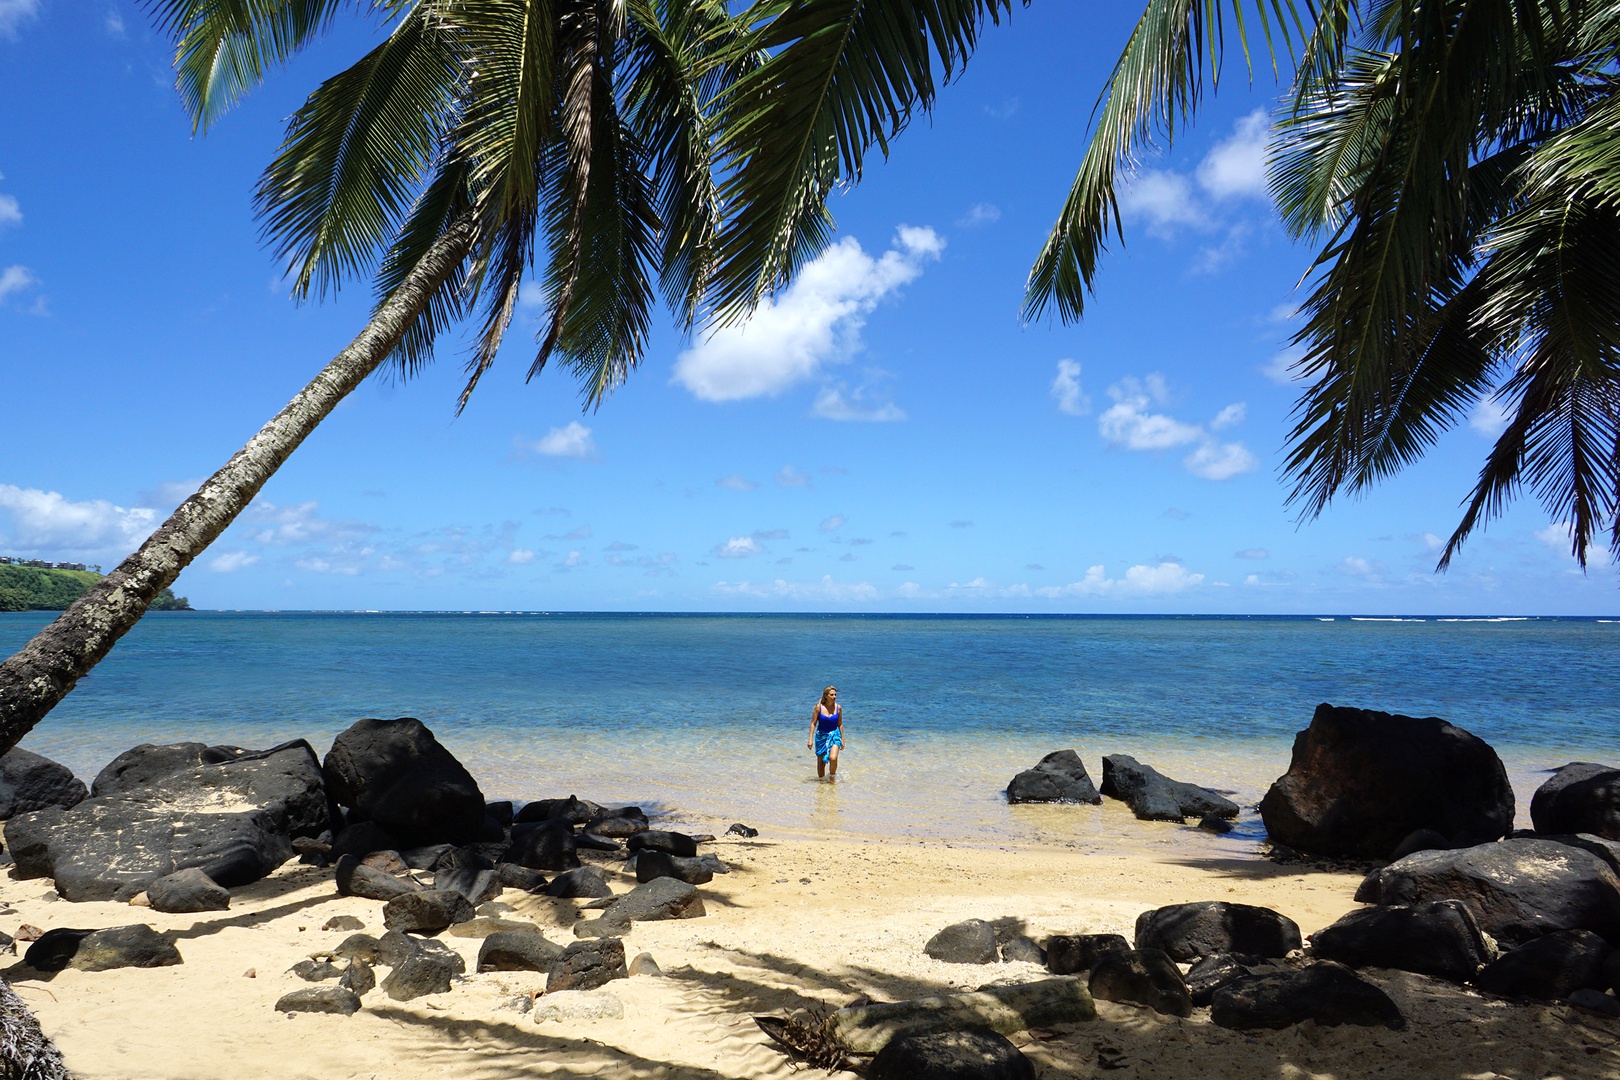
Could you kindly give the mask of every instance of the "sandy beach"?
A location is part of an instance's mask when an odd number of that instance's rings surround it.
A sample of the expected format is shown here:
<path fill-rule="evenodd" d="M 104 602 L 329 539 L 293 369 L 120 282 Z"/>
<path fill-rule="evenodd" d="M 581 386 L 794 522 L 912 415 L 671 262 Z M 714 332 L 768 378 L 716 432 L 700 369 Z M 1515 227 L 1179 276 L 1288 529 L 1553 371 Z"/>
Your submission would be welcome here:
<path fill-rule="evenodd" d="M 171 916 L 116 902 L 73 904 L 54 899 L 49 880 L 0 880 L 0 899 L 15 912 L 0 918 L 0 929 L 116 926 L 141 921 L 174 935 L 185 962 L 174 967 L 40 975 L 17 963 L 6 975 L 61 1048 L 73 1073 L 86 1079 L 205 1080 L 219 1077 L 496 1080 L 509 1077 L 713 1078 L 789 1076 L 796 1066 L 767 1040 L 750 1017 L 832 1010 L 862 997 L 891 1000 L 1046 976 L 1033 964 L 950 965 L 924 956 L 923 942 L 950 922 L 981 917 L 1009 934 L 1131 932 L 1141 910 L 1172 903 L 1218 898 L 1271 907 L 1295 919 L 1307 935 L 1352 909 L 1358 873 L 1279 864 L 1188 829 L 1135 822 L 1122 806 L 1052 809 L 1106 816 L 1111 845 L 992 847 L 890 838 L 722 839 L 706 846 L 733 868 L 700 890 L 708 913 L 700 919 L 636 924 L 625 939 L 626 955 L 650 953 L 663 973 L 613 981 L 604 990 L 622 1003 L 623 1018 L 536 1021 L 526 1006 L 545 976 L 526 972 L 469 974 L 448 992 L 399 1004 L 375 989 L 355 1017 L 277 1013 L 276 999 L 307 984 L 287 971 L 295 962 L 334 947 L 348 932 L 321 929 L 332 916 L 351 915 L 381 934 L 381 903 L 336 894 L 330 870 L 289 863 L 270 878 L 235 891 L 229 912 Z M 1096 1021 L 1014 1037 L 1042 1076 L 1234 1077 L 1620 1077 L 1620 1024 L 1563 1006 L 1512 1004 L 1403 972 L 1368 971 L 1408 1017 L 1407 1030 L 1300 1027 L 1274 1032 L 1237 1032 L 1215 1027 L 1203 1008 L 1186 1021 L 1101 1001 Z M 550 939 L 568 944 L 583 903 L 505 891 L 506 918 L 533 920 Z M 616 859 L 591 853 L 620 893 L 635 885 Z M 446 933 L 440 938 L 474 966 L 480 941 Z"/>

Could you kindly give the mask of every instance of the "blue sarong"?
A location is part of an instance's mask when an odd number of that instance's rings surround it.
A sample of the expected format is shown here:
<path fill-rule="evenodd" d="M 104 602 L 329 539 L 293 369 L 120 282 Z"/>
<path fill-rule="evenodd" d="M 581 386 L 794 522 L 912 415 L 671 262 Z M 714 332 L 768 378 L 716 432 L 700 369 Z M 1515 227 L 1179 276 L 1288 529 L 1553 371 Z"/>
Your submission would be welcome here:
<path fill-rule="evenodd" d="M 819 761 L 828 762 L 830 755 L 830 748 L 834 746 L 843 747 L 841 728 L 834 728 L 829 731 L 817 730 L 814 740 L 814 751 Z"/>

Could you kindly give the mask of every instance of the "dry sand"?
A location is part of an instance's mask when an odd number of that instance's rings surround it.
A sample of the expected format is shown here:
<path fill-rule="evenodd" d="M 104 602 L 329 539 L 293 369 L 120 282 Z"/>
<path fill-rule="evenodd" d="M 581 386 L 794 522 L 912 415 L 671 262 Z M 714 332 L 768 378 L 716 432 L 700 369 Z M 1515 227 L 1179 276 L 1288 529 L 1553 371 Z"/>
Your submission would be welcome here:
<path fill-rule="evenodd" d="M 1272 864 L 1245 848 L 1171 826 L 1136 824 L 1122 808 L 1106 813 L 1119 842 L 1012 849 L 896 839 L 723 839 L 708 847 L 735 869 L 701 889 L 709 913 L 698 920 L 636 924 L 625 940 L 627 955 L 649 951 L 665 974 L 614 981 L 605 990 L 623 1002 L 623 1019 L 537 1021 L 512 1004 L 543 988 L 543 974 L 471 974 L 448 993 L 399 1004 L 375 989 L 355 1017 L 276 1013 L 279 996 L 305 985 L 286 969 L 347 936 L 320 928 L 334 914 L 357 915 L 371 932 L 382 933 L 380 903 L 335 895 L 330 871 L 290 864 L 265 881 L 237 891 L 230 912 L 169 916 L 131 905 L 53 901 L 49 880 L 0 880 L 0 899 L 16 910 L 0 926 L 101 928 L 142 921 L 175 935 L 185 963 L 171 968 L 41 976 L 19 965 L 7 974 L 81 1078 L 195 1080 L 266 1078 L 480 1080 L 524 1077 L 693 1078 L 790 1076 L 796 1067 L 759 1032 L 751 1016 L 837 1008 L 863 995 L 888 1000 L 1045 975 L 1033 964 L 951 965 L 924 956 L 923 942 L 948 923 L 977 916 L 1040 938 L 1056 932 L 1132 932 L 1137 914 L 1151 906 L 1219 898 L 1273 907 L 1313 932 L 1352 908 L 1358 874 Z M 1409 1018 L 1408 1030 L 1300 1027 L 1278 1032 L 1240 1033 L 1214 1027 L 1203 1009 L 1186 1021 L 1100 1001 L 1098 1019 L 1041 1037 L 1015 1036 L 1042 1077 L 1519 1077 L 1620 1077 L 1619 1023 L 1560 1006 L 1513 1005 L 1402 972 L 1369 971 Z M 555 940 L 570 942 L 579 904 L 508 892 L 501 899 Z M 479 941 L 443 935 L 473 966 Z M 617 874 L 617 892 L 635 883 Z"/>

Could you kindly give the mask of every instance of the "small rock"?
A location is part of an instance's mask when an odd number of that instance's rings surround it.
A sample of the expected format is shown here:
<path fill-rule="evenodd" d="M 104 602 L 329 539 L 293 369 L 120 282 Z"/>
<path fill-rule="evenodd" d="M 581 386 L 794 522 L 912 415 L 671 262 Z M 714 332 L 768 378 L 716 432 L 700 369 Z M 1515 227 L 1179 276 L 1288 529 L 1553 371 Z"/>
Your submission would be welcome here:
<path fill-rule="evenodd" d="M 659 830 L 648 830 L 633 835 L 625 842 L 632 852 L 646 849 L 662 851 L 672 855 L 691 858 L 697 855 L 696 843 L 691 836 L 675 832 Z"/>
<path fill-rule="evenodd" d="M 440 932 L 452 925 L 474 918 L 474 907 L 461 893 L 448 890 L 432 890 L 406 894 L 388 901 L 383 910 L 384 924 L 388 929 L 432 934 Z"/>
<path fill-rule="evenodd" d="M 200 869 L 193 867 L 156 879 L 147 885 L 146 894 L 153 910 L 165 913 L 190 913 L 229 909 L 230 893 Z"/>
<path fill-rule="evenodd" d="M 500 971 L 527 971 L 548 972 L 564 955 L 563 947 L 546 939 L 537 929 L 532 928 L 527 931 L 502 931 L 485 938 L 479 952 L 476 967 L 477 972 Z"/>
<path fill-rule="evenodd" d="M 611 993 L 600 991 L 563 990 L 555 992 L 550 991 L 533 1005 L 533 1016 L 536 1023 L 558 1020 L 587 1020 L 622 1019 L 624 1015 L 623 1001 Z"/>
<path fill-rule="evenodd" d="M 1301 934 L 1295 921 L 1267 908 L 1217 901 L 1208 901 L 1167 906 L 1141 913 L 1135 927 L 1135 947 L 1163 949 L 1172 959 L 1183 962 L 1222 952 L 1242 952 L 1267 957 L 1282 957 L 1302 946 Z"/>
<path fill-rule="evenodd" d="M 243 977 L 252 979 L 256 978 L 256 968 L 249 968 L 243 973 Z"/>
<path fill-rule="evenodd" d="M 658 849 L 644 849 L 636 854 L 635 871 L 638 882 L 646 882 L 659 877 L 670 877 L 694 885 L 706 884 L 712 880 L 714 874 L 699 859 L 675 856 Z"/>
<path fill-rule="evenodd" d="M 607 837 L 597 835 L 587 831 L 581 831 L 575 835 L 574 840 L 576 847 L 615 853 L 619 853 L 625 850 L 624 846 L 617 841 Z"/>
<path fill-rule="evenodd" d="M 143 891 L 130 898 L 128 902 L 130 906 L 146 908 L 151 908 L 152 904 L 146 892 Z"/>
<path fill-rule="evenodd" d="M 499 862 L 496 867 L 496 875 L 502 886 L 528 893 L 540 892 L 547 886 L 547 878 L 535 871 L 511 862 Z"/>
<path fill-rule="evenodd" d="M 337 890 L 340 895 L 353 896 L 382 901 L 391 901 L 397 897 L 421 891 L 421 886 L 408 877 L 397 877 L 361 862 L 356 856 L 350 854 L 339 857 L 336 863 L 334 877 Z"/>
<path fill-rule="evenodd" d="M 377 962 L 379 955 L 379 940 L 371 935 L 363 933 L 356 933 L 347 938 L 331 951 L 333 955 L 340 958 L 355 959 L 362 959 L 368 962 Z"/>
<path fill-rule="evenodd" d="M 546 895 L 559 898 L 599 898 L 612 896 L 612 890 L 607 883 L 603 871 L 594 866 L 577 868 L 557 875 L 543 890 Z"/>
<path fill-rule="evenodd" d="M 358 931 L 365 929 L 365 923 L 360 919 L 354 916 L 345 914 L 331 917 L 320 928 L 327 931 Z"/>
<path fill-rule="evenodd" d="M 1231 832 L 1234 827 L 1229 819 L 1212 815 L 1205 815 L 1198 823 L 1198 828 L 1203 831 L 1219 834 L 1225 834 Z"/>
<path fill-rule="evenodd" d="M 376 978 L 373 970 L 369 963 L 363 959 L 357 957 L 351 960 L 339 979 L 339 985 L 351 991 L 358 997 L 362 997 L 376 987 Z"/>
<path fill-rule="evenodd" d="M 597 988 L 614 979 L 624 978 L 628 976 L 622 940 L 609 937 L 590 941 L 582 941 L 571 944 L 551 967 L 547 979 L 547 994 L 561 990 L 587 990 Z"/>
<path fill-rule="evenodd" d="M 20 925 L 15 937 L 16 941 L 27 942 L 37 941 L 46 931 L 34 925 L 25 923 Z"/>
<path fill-rule="evenodd" d="M 629 962 L 627 969 L 630 976 L 643 976 L 660 977 L 664 974 L 650 952 L 643 951 Z"/>
<path fill-rule="evenodd" d="M 319 982 L 341 977 L 343 971 L 329 962 L 306 959 L 295 964 L 289 971 L 308 982 Z"/>
<path fill-rule="evenodd" d="M 1085 935 L 1054 935 L 1047 938 L 1045 945 L 1047 970 L 1055 975 L 1088 975 L 1105 956 L 1130 952 L 1132 944 L 1120 934 L 1089 934 Z"/>
<path fill-rule="evenodd" d="M 1322 1025 L 1385 1026 L 1399 1031 L 1407 1023 L 1392 1000 L 1380 989 L 1354 975 L 1349 969 L 1328 960 L 1303 969 L 1261 973 L 1241 978 L 1213 993 L 1211 1019 L 1219 1026 L 1238 1029 L 1283 1028 L 1311 1019 Z"/>
<path fill-rule="evenodd" d="M 758 830 L 740 822 L 731 824 L 726 831 L 726 835 L 736 835 L 746 839 L 751 839 L 756 837 L 760 834 Z"/>
<path fill-rule="evenodd" d="M 451 988 L 451 982 L 454 971 L 453 966 L 444 958 L 421 950 L 405 957 L 390 973 L 382 984 L 382 988 L 390 998 L 400 1001 L 407 1001 L 428 994 L 448 992 Z"/>
<path fill-rule="evenodd" d="M 613 901 L 598 920 L 576 923 L 574 931 L 577 937 L 600 936 L 604 934 L 622 934 L 631 922 L 695 918 L 707 914 L 703 902 L 695 887 L 671 878 L 658 878 L 638 886 L 630 892 Z"/>
<path fill-rule="evenodd" d="M 1612 995 L 1595 989 L 1584 988 L 1572 992 L 1566 1000 L 1569 1005 L 1610 1018 L 1620 1017 L 1620 1002 Z"/>
<path fill-rule="evenodd" d="M 1089 989 L 1094 998 L 1143 1006 L 1165 1015 L 1185 1017 L 1191 1015 L 1192 1004 L 1188 990 L 1176 965 L 1163 950 L 1149 948 L 1104 956 L 1092 971 L 1089 980 Z"/>
<path fill-rule="evenodd" d="M 1019 935 L 1008 940 L 1000 946 L 1000 957 L 1003 962 L 1025 962 L 1044 966 L 1046 962 L 1046 952 L 1037 943 L 1027 936 Z"/>
<path fill-rule="evenodd" d="M 973 964 L 983 964 L 993 962 L 997 957 L 997 946 L 993 927 L 983 920 L 971 919 L 944 928 L 929 939 L 924 948 L 925 953 L 934 959 L 952 963 Z"/>
<path fill-rule="evenodd" d="M 351 990 L 341 987 L 319 987 L 296 990 L 282 996 L 275 1004 L 276 1011 L 284 1013 L 326 1013 L 350 1016 L 359 1011 L 361 1004 L 359 997 Z"/>
<path fill-rule="evenodd" d="M 985 1027 L 928 1034 L 899 1034 L 888 1042 L 872 1061 L 867 1074 L 872 1080 L 1036 1080 L 1033 1064 L 1005 1037 Z"/>

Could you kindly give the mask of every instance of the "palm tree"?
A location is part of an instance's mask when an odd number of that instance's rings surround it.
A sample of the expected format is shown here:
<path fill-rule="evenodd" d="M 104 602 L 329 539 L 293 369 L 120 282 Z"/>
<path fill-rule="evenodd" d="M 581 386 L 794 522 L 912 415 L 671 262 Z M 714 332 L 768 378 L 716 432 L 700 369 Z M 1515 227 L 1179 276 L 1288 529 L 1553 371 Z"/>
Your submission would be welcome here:
<path fill-rule="evenodd" d="M 1292 88 L 1274 118 L 1272 191 L 1290 232 L 1322 246 L 1310 269 L 1298 373 L 1306 387 L 1297 406 L 1285 471 L 1302 516 L 1314 519 L 1338 493 L 1360 493 L 1414 460 L 1485 397 L 1509 416 L 1439 564 L 1443 570 L 1465 540 L 1528 483 L 1553 518 L 1569 522 L 1573 554 L 1581 563 L 1603 529 L 1620 560 L 1620 153 L 1616 60 L 1620 53 L 1620 5 L 1593 0 L 1232 0 L 1150 0 L 1101 94 L 1078 174 L 1027 282 L 1024 316 L 1079 320 L 1110 239 L 1123 240 L 1117 188 L 1156 135 L 1168 145 L 1217 85 L 1229 32 L 1248 63 L 1252 41 L 1292 67 Z M 1010 13 L 1012 0 L 761 0 L 740 18 L 750 28 L 738 47 L 766 50 L 770 59 L 738 81 L 721 101 L 718 153 L 726 177 L 713 302 L 723 316 L 746 311 L 828 243 L 832 225 L 819 198 L 834 186 L 858 183 L 867 151 L 886 147 L 966 63 L 984 23 Z"/>
<path fill-rule="evenodd" d="M 495 358 L 538 248 L 548 311 L 529 372 L 532 379 L 555 355 L 581 382 L 585 407 L 597 407 L 640 361 L 658 288 L 682 324 L 690 326 L 710 278 L 718 205 L 710 157 L 710 103 L 755 62 L 747 51 L 734 49 L 724 0 L 385 0 L 374 4 L 319 0 L 151 0 L 158 24 L 177 41 L 178 90 L 198 129 L 205 129 L 277 65 L 308 44 L 347 8 L 385 13 L 383 40 L 351 66 L 320 85 L 291 119 L 280 152 L 265 172 L 255 199 L 268 240 L 292 273 L 297 296 L 332 294 L 344 279 L 371 272 L 379 299 L 368 325 L 298 395 L 196 492 L 138 550 L 0 667 L 0 753 L 15 745 L 140 618 L 154 598 L 233 521 L 304 438 L 367 376 L 386 363 L 407 376 L 430 360 L 439 335 L 470 316 L 480 319 L 458 412 Z"/>

